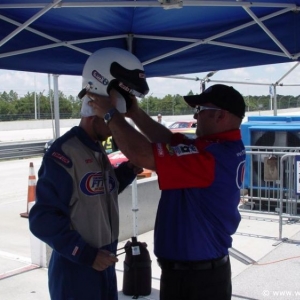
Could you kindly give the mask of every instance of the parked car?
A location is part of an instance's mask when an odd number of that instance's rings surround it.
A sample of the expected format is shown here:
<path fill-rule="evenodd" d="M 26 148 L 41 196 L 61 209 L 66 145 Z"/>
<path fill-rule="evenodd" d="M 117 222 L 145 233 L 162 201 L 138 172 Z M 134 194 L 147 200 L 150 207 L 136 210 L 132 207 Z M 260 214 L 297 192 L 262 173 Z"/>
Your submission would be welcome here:
<path fill-rule="evenodd" d="M 118 151 L 108 154 L 108 159 L 109 157 L 110 162 L 114 168 L 118 167 L 122 162 L 127 161 L 128 161 L 127 157 L 119 150 Z M 152 171 L 144 168 L 143 172 L 137 175 L 138 178 L 142 178 L 151 177 L 152 175 Z"/>
<path fill-rule="evenodd" d="M 170 127 L 170 129 L 173 133 L 177 133 L 176 132 L 185 134 L 188 138 L 193 139 L 197 138 L 196 137 L 196 128 L 179 128 L 171 129 Z"/>
<path fill-rule="evenodd" d="M 172 129 L 183 129 L 192 128 L 196 128 L 197 124 L 196 121 L 177 121 L 173 123 L 167 128 Z"/>
<path fill-rule="evenodd" d="M 108 154 L 108 159 L 109 157 L 110 162 L 114 168 L 118 167 L 122 162 L 127 161 L 128 161 L 127 157 L 119 150 L 117 151 L 116 151 L 112 153 Z"/>

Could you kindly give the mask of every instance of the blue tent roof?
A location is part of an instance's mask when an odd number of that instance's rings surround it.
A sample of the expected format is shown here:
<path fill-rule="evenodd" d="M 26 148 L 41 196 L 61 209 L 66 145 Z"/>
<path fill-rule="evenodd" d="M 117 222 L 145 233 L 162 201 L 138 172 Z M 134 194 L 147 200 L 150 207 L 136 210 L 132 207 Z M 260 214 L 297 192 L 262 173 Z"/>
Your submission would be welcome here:
<path fill-rule="evenodd" d="M 0 69 L 28 71 L 58 74 L 81 75 L 84 64 L 90 54 L 103 47 L 118 47 L 132 51 L 143 62 L 147 77 L 183 74 L 295 61 L 299 61 L 300 49 L 300 0 L 235 1 L 159 0 L 87 1 L 71 0 L 0 0 Z"/>

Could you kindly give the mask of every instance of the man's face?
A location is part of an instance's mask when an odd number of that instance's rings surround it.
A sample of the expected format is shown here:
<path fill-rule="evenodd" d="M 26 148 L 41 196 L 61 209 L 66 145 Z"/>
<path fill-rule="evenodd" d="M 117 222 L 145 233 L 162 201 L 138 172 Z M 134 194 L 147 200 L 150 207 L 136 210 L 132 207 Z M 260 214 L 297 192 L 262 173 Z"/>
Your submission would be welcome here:
<path fill-rule="evenodd" d="M 112 135 L 110 130 L 108 126 L 106 124 L 103 118 L 98 118 L 100 117 L 95 116 L 92 124 L 93 128 L 94 138 L 99 141 L 104 141 L 109 137 Z"/>
<path fill-rule="evenodd" d="M 210 103 L 206 103 L 200 106 L 196 106 L 194 117 L 197 121 L 196 136 L 201 137 L 207 135 L 213 134 L 217 132 L 217 126 L 216 128 L 217 122 L 216 123 L 217 114 L 222 110 L 217 107 L 213 105 Z M 197 109 L 198 107 L 198 111 L 197 113 Z"/>

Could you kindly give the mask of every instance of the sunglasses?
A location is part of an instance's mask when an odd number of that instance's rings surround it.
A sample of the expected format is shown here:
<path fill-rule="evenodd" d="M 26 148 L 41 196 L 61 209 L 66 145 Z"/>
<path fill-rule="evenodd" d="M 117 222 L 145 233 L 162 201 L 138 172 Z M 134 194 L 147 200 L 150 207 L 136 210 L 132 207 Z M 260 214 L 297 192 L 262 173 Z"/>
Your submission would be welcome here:
<path fill-rule="evenodd" d="M 196 106 L 195 107 L 195 113 L 197 113 L 197 114 L 201 112 L 201 111 L 208 110 L 217 110 L 219 111 L 223 109 L 221 109 L 212 107 L 202 106 L 198 106 L 200 105 Z"/>

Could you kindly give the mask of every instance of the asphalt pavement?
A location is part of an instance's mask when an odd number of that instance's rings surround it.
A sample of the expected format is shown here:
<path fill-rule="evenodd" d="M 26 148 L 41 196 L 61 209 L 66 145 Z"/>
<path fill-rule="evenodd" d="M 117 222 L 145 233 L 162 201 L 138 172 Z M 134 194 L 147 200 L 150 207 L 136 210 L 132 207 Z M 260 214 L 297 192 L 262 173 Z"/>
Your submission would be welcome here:
<path fill-rule="evenodd" d="M 300 222 L 286 222 L 283 226 L 283 237 L 287 239 L 283 242 L 278 241 L 279 231 L 278 217 L 272 216 L 262 216 L 258 214 L 244 213 L 239 227 L 233 238 L 233 250 L 243 254 L 242 258 L 248 260 L 249 264 L 245 264 L 231 255 L 233 287 L 233 299 L 295 299 L 300 298 L 300 289 L 298 281 L 300 266 Z M 9 162 L 0 162 L 1 175 L 0 186 L 1 190 L 0 205 L 0 300 L 20 299 L 25 300 L 30 299 L 45 300 L 49 299 L 47 283 L 47 269 L 31 264 L 31 234 L 28 228 L 28 219 L 20 217 L 20 213 L 26 210 L 28 167 L 30 162 L 34 163 L 35 170 L 37 171 L 42 158 L 16 160 Z M 153 253 L 153 231 L 139 235 L 139 240 L 147 243 L 152 261 L 152 293 L 145 299 L 159 299 L 159 283 L 160 271 Z M 123 295 L 122 291 L 123 281 L 123 267 L 124 255 L 120 255 L 116 266 L 119 286 L 119 299 L 131 299 L 131 297 Z M 122 240 L 120 247 L 126 242 Z"/>

